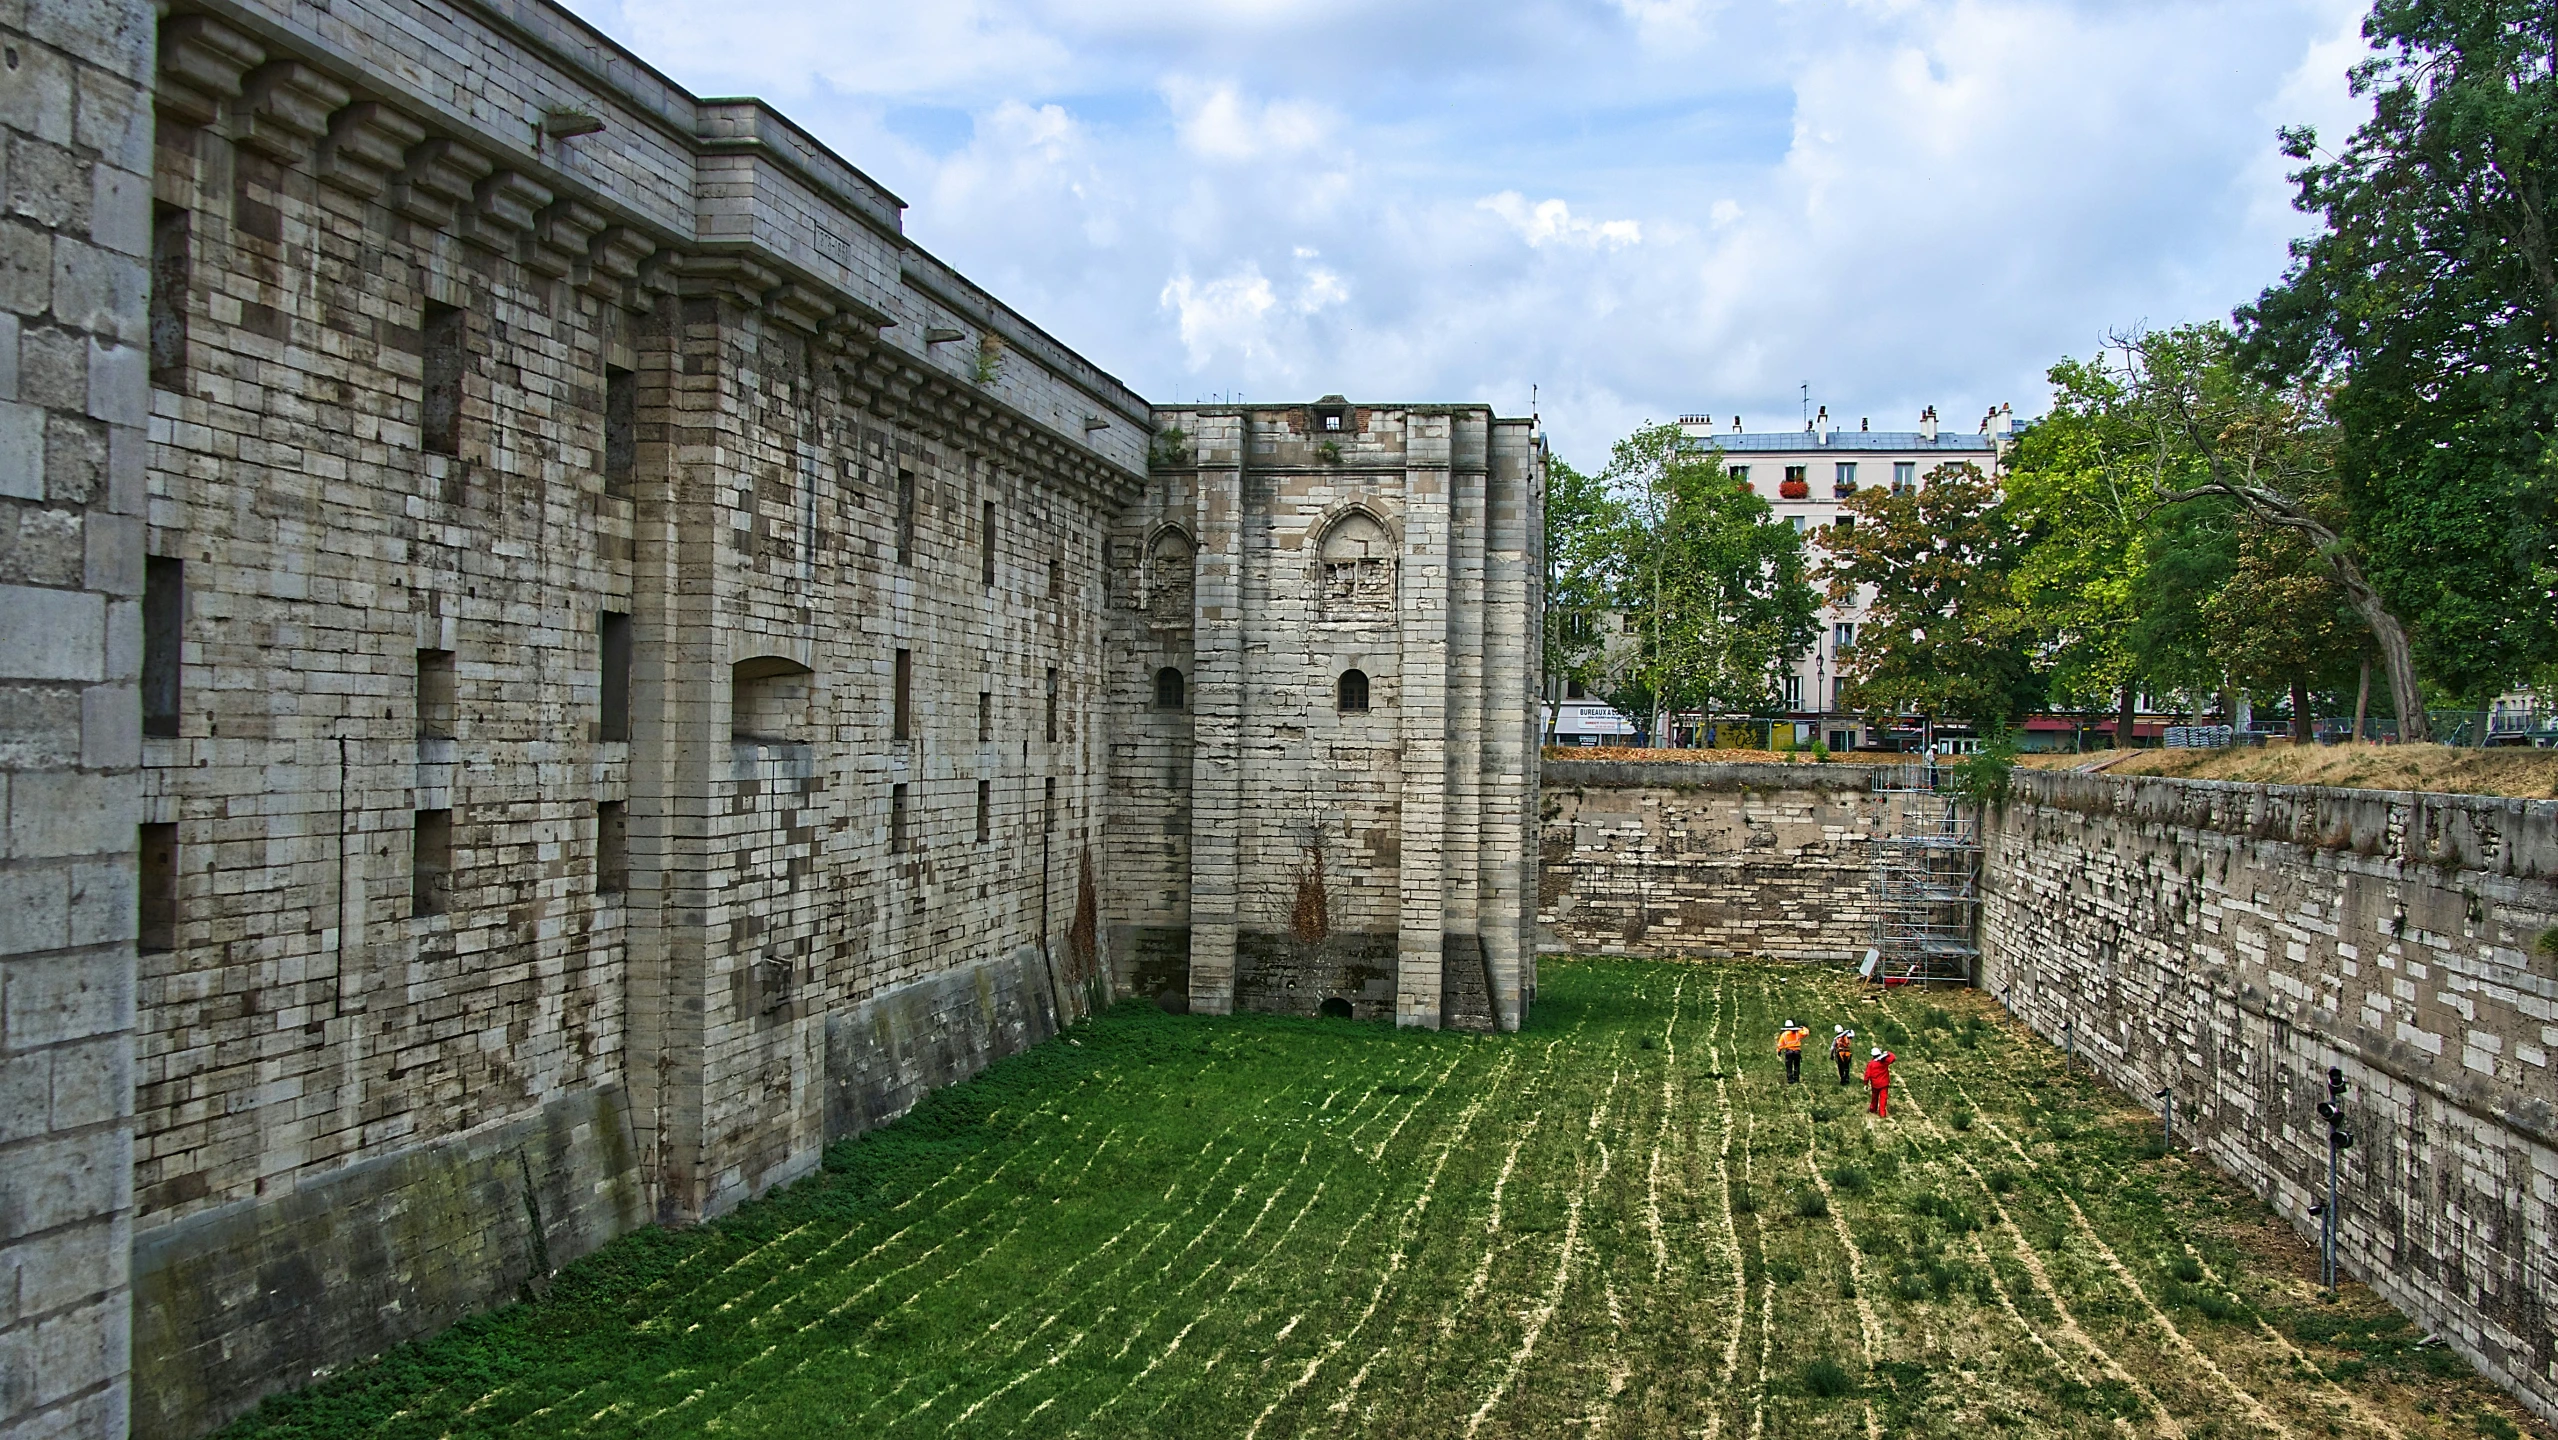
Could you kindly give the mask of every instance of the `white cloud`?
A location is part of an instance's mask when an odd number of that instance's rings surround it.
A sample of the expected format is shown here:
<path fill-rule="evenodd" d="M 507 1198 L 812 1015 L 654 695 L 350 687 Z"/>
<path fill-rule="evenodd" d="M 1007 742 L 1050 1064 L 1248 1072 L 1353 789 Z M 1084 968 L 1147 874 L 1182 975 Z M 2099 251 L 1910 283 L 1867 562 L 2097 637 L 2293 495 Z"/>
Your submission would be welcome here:
<path fill-rule="evenodd" d="M 1478 206 L 1501 217 L 1532 247 L 1558 243 L 1585 248 L 1617 248 L 1641 242 L 1640 223 L 1632 220 L 1593 221 L 1572 216 L 1565 200 L 1549 199 L 1530 206 L 1517 191 L 1506 191 L 1477 201 Z"/>
<path fill-rule="evenodd" d="M 1271 284 L 1256 265 L 1247 265 L 1235 272 L 1203 283 L 1184 272 L 1165 284 L 1158 303 L 1177 312 L 1179 334 L 1194 371 L 1229 353 L 1248 362 L 1266 353 L 1266 320 L 1280 304 Z"/>
<path fill-rule="evenodd" d="M 1195 155 L 1220 161 L 1245 162 L 1297 155 L 1312 151 L 1326 142 L 1336 127 L 1336 119 L 1318 105 L 1283 99 L 1253 103 L 1231 83 L 1206 84 L 1179 78 L 1165 82 L 1162 93 L 1174 116 L 1176 131 L 1183 147 Z"/>

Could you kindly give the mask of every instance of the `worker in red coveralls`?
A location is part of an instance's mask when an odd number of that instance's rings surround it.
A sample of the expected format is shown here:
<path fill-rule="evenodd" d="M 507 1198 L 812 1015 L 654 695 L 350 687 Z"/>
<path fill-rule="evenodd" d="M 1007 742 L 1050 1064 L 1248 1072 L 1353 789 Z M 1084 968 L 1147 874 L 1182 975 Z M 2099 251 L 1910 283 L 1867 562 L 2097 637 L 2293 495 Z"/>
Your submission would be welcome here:
<path fill-rule="evenodd" d="M 1898 1057 L 1876 1046 L 1870 1053 L 1871 1057 L 1864 1070 L 1864 1077 L 1871 1093 L 1870 1112 L 1879 1117 L 1888 1116 L 1888 1091 L 1890 1084 L 1890 1067 Z"/>

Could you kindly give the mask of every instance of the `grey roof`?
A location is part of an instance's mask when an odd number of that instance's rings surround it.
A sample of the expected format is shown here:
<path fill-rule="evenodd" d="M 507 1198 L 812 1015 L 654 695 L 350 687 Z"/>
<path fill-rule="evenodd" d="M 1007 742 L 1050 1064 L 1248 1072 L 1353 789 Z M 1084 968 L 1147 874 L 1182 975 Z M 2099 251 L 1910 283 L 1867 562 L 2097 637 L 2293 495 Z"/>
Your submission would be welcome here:
<path fill-rule="evenodd" d="M 1740 433 L 1716 433 L 1701 437 L 1729 454 L 1778 452 L 1793 453 L 1908 451 L 1989 454 L 1996 450 L 1994 437 L 1976 433 L 1940 433 L 1933 441 L 1916 432 L 1877 432 L 1833 430 L 1824 445 L 1809 431 Z"/>

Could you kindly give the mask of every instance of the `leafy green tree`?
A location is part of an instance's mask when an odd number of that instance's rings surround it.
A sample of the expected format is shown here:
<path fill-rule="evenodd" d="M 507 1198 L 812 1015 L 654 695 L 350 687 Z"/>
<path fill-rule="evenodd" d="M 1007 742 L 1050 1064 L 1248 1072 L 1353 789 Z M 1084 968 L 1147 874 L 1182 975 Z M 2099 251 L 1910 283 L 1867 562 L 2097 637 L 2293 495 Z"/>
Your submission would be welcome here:
<path fill-rule="evenodd" d="M 2037 706 L 2041 687 L 2027 648 L 2031 630 L 2010 586 L 2025 540 L 1990 479 L 1968 461 L 1942 464 L 1907 492 L 1876 487 L 1859 491 L 1845 506 L 1854 519 L 1826 529 L 1819 542 L 1829 554 L 1823 571 L 1833 603 L 1850 604 L 1865 586 L 1874 590 L 1854 646 L 1840 658 L 1848 702 L 1875 714 L 1914 712 L 1930 718 L 1957 718 L 1996 728 Z"/>
<path fill-rule="evenodd" d="M 2296 244 L 2287 275 L 2237 316 L 2259 378 L 2313 376 L 2334 381 L 2342 525 L 2373 585 L 2410 624 L 2416 668 L 2471 706 L 2527 673 L 2558 671 L 2558 398 L 2558 235 L 2551 209 L 2558 159 L 2558 6 L 2514 0 L 2378 0 L 2363 26 L 2374 55 L 2353 71 L 2353 86 L 2375 109 L 2339 152 L 2323 155 L 2307 128 L 2284 132 L 2286 153 L 2298 160 L 2296 207 L 2321 218 L 2321 232 Z M 2426 728 L 2389 626 L 2372 625 L 2397 696 L 2402 734 L 2421 739 Z"/>
<path fill-rule="evenodd" d="M 1605 632 L 1621 581 L 1626 557 L 1622 534 L 1626 521 L 1625 508 L 1600 476 L 1582 473 L 1558 457 L 1549 457 L 1546 501 L 1544 671 L 1552 699 L 1568 681 L 1595 693 L 1601 688 L 1606 656 Z"/>
<path fill-rule="evenodd" d="M 1776 705 L 1779 667 L 1815 642 L 1818 596 L 1809 581 L 1801 533 L 1773 522 L 1768 503 L 1726 472 L 1720 450 L 1687 436 L 1675 425 L 1647 425 L 1615 445 L 1604 477 L 1624 506 L 1625 522 L 1618 530 L 1620 602 L 1637 620 L 1636 642 L 1600 692 L 1625 713 L 1651 713 L 1657 736 L 1670 715 L 1685 711 L 1748 713 Z"/>
<path fill-rule="evenodd" d="M 2311 691 L 2331 688 L 2360 663 L 2367 637 L 2328 569 L 2299 533 L 2246 518 L 2238 526 L 2236 553 L 2227 578 L 2201 607 L 2211 635 L 2210 652 L 2234 686 L 2289 694 L 2294 739 L 2307 743 L 2312 737 Z"/>

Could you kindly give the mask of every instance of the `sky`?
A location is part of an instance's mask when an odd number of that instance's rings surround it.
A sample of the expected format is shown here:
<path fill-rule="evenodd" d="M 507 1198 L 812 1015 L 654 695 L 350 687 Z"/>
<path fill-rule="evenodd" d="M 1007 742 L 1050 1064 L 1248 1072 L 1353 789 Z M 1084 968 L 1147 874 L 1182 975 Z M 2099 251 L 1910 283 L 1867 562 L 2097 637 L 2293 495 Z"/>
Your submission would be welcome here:
<path fill-rule="evenodd" d="M 1910 430 L 1925 405 L 1966 431 L 1994 404 L 2039 414 L 2053 360 L 2095 352 L 2109 332 L 2222 316 L 2275 279 L 2307 219 L 2292 210 L 2276 128 L 2305 122 L 2339 142 L 2366 112 L 2348 93 L 2364 0 L 1517 0 L 753 0 L 569 0 L 572 8 L 698 95 L 760 95 L 905 200 L 907 234 L 1150 399 L 1485 401 L 1504 414 L 1538 413 L 1561 456 L 1590 469 L 1635 425 L 1704 412 L 1754 431 L 1801 428 L 1805 397 L 1851 427 Z"/>

